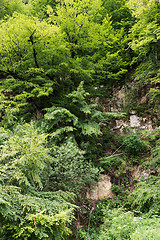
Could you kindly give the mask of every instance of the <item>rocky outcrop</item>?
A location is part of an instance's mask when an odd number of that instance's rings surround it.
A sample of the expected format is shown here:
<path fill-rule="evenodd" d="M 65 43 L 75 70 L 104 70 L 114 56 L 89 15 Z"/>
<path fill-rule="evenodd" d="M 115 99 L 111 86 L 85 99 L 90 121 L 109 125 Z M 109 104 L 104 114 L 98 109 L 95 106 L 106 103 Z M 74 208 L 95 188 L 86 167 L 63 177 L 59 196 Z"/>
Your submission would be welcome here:
<path fill-rule="evenodd" d="M 122 134 L 124 130 L 127 127 L 131 127 L 133 129 L 145 130 L 146 129 L 151 131 L 152 129 L 153 131 L 153 123 L 150 117 L 149 116 L 147 117 L 139 117 L 136 113 L 135 111 L 131 111 L 130 114 L 130 116 L 126 119 L 119 119 L 115 120 L 115 124 L 114 124 L 112 129 L 115 130 L 119 130 Z"/>
<path fill-rule="evenodd" d="M 89 189 L 86 195 L 87 199 L 89 199 L 92 203 L 103 200 L 105 198 L 110 199 L 108 198 L 113 198 L 114 194 L 111 190 L 112 183 L 113 184 L 118 184 L 113 180 L 113 178 L 111 182 L 111 177 L 105 174 L 102 174 L 100 178 L 100 181 Z M 137 183 L 138 182 L 149 177 L 151 174 L 155 174 L 155 172 L 153 170 L 149 169 L 143 169 L 142 167 L 138 166 L 134 166 L 134 168 L 133 169 L 129 171 L 129 177 L 128 181 L 130 182 L 130 190 L 132 189 L 133 191 L 134 187 L 134 181 L 135 179 Z M 118 185 L 121 185 L 121 180 L 124 180 L 122 179 L 118 179 L 120 180 Z"/>
<path fill-rule="evenodd" d="M 134 179 L 138 182 L 142 180 L 143 179 L 147 179 L 151 174 L 155 174 L 155 171 L 154 171 L 150 169 L 146 170 L 147 169 L 143 169 L 139 166 L 135 166 L 131 174 L 133 179 Z"/>
<path fill-rule="evenodd" d="M 128 105 L 131 108 L 137 109 L 138 110 L 133 110 L 127 111 L 127 115 L 126 118 L 121 118 L 116 120 L 112 122 L 112 129 L 115 130 L 119 130 L 122 134 L 123 132 L 125 127 L 130 127 L 134 129 L 144 130 L 146 129 L 151 131 L 156 126 L 155 122 L 160 121 L 160 107 L 156 111 L 155 109 L 153 114 L 153 109 L 150 109 L 149 105 L 148 105 L 151 98 L 150 89 L 150 87 L 144 86 L 144 88 L 141 88 L 134 96 L 134 83 L 130 83 L 130 85 L 123 86 L 122 88 L 116 89 L 116 88 L 112 90 L 112 97 L 109 99 L 103 99 L 97 98 L 95 102 L 103 107 L 103 111 L 106 112 L 114 112 L 116 113 L 121 112 L 126 110 Z M 145 111 L 145 116 L 144 114 Z"/>
<path fill-rule="evenodd" d="M 112 184 L 109 176 L 104 174 L 102 174 L 99 182 L 95 185 L 94 185 L 92 189 L 90 189 L 87 193 L 87 198 L 90 200 L 98 201 L 103 199 L 106 198 L 112 198 L 113 196 L 113 192 L 112 194 L 111 188 Z"/>

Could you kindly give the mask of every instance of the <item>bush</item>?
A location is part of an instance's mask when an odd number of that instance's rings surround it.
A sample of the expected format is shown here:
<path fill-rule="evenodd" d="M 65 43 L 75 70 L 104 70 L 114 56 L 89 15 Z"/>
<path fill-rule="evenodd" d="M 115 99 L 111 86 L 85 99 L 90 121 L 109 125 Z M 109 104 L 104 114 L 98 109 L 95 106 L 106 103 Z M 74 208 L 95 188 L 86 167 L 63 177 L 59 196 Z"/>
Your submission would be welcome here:
<path fill-rule="evenodd" d="M 131 240 L 159 240 L 160 238 L 160 219 L 158 218 L 154 218 L 156 219 L 144 219 L 139 225 L 136 229 L 136 230 L 131 236 Z"/>
<path fill-rule="evenodd" d="M 66 142 L 68 143 L 65 143 L 58 148 L 54 150 L 53 157 L 52 172 L 50 179 L 50 189 L 59 190 L 59 189 L 76 193 L 77 195 L 81 193 L 86 192 L 86 187 L 90 184 L 94 183 L 96 179 L 98 179 L 99 174 L 99 170 L 93 166 L 94 165 L 90 163 L 85 161 L 84 155 L 84 151 L 80 150 L 76 144 L 70 141 Z"/>
<path fill-rule="evenodd" d="M 103 240 L 148 240 L 158 240 L 160 235 L 160 218 L 151 218 L 135 217 L 133 213 L 134 212 L 124 212 L 124 209 L 120 208 L 119 209 L 115 209 L 109 210 L 108 208 L 104 210 L 104 219 L 103 217 L 104 222 L 101 226 L 99 232 L 97 232 L 97 238 L 94 239 Z M 92 233 L 91 236 L 92 238 Z"/>
<path fill-rule="evenodd" d="M 46 139 L 47 135 L 43 133 L 31 123 L 17 126 L 13 132 L 0 129 L 2 134 L 1 136 L 0 161 L 0 239 L 6 240 L 17 239 L 32 239 L 36 240 L 41 239 L 49 239 L 58 240 L 70 234 L 69 224 L 70 224 L 73 218 L 73 211 L 76 207 L 72 203 L 74 198 L 74 194 L 60 191 L 58 192 L 45 192 L 44 187 L 48 181 L 51 169 L 52 158 L 47 147 Z"/>
<path fill-rule="evenodd" d="M 113 239 L 120 240 L 129 239 L 130 234 L 136 229 L 137 223 L 136 221 L 133 221 L 134 216 L 132 212 L 124 212 L 122 208 L 118 208 L 120 209 L 106 210 L 105 209 L 104 223 L 101 228 L 101 230 L 102 228 L 101 233 L 103 237 L 103 233 L 102 232 L 106 232 L 106 239 Z M 99 239 L 101 239 L 100 237 Z"/>
<path fill-rule="evenodd" d="M 136 133 L 135 133 L 125 136 L 123 143 L 125 147 L 125 152 L 129 154 L 129 155 L 133 155 L 134 156 L 139 154 L 143 152 L 145 148 L 145 144 L 144 143 Z"/>
<path fill-rule="evenodd" d="M 151 167 L 153 168 L 158 172 L 160 172 L 160 140 L 159 138 L 156 142 L 156 146 L 152 149 L 152 157 L 151 161 L 146 164 L 151 168 Z"/>
<path fill-rule="evenodd" d="M 144 213 L 148 215 L 149 216 L 156 215 L 160 216 L 160 187 L 159 189 L 160 182 L 160 178 L 158 177 L 153 177 L 153 176 L 143 181 L 138 184 L 136 189 L 129 195 L 129 201 L 131 205 L 131 207 L 135 210 L 133 211 Z"/>
<path fill-rule="evenodd" d="M 47 192 L 45 193 L 33 191 L 31 192 L 33 193 L 23 194 L 23 189 L 10 185 L 4 186 L 0 184 L 0 239 L 7 240 L 19 239 L 20 240 L 27 240 L 25 239 L 36 240 L 41 239 L 46 240 L 50 239 L 54 240 L 58 240 L 62 239 L 71 233 L 69 226 L 73 218 L 73 211 L 75 207 L 73 204 L 71 204 L 73 198 L 73 194 L 61 192 Z"/>

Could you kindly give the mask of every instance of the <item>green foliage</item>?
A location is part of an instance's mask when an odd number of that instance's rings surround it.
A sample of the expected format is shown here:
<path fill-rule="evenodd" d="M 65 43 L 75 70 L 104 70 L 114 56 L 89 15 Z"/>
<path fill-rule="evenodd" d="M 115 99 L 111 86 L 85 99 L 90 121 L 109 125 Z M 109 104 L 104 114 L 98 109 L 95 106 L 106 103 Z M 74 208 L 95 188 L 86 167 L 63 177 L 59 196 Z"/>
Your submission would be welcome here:
<path fill-rule="evenodd" d="M 133 18 L 130 10 L 126 4 L 125 5 L 126 1 L 124 0 L 117 0 L 111 1 L 107 0 L 103 0 L 103 7 L 104 5 L 103 14 L 104 14 L 108 13 L 111 18 L 113 27 L 116 29 L 122 28 L 126 28 L 125 29 L 127 32 L 132 25 L 134 19 Z"/>
<path fill-rule="evenodd" d="M 53 0 L 55 1 L 49 0 L 30 0 L 28 3 L 28 14 L 30 14 L 34 16 L 37 16 L 41 18 L 48 18 L 48 16 L 49 12 L 53 12 L 54 8 L 55 10 L 56 3 L 59 1 Z"/>
<path fill-rule="evenodd" d="M 0 86 L 1 100 L 2 98 L 3 119 L 7 122 L 8 118 L 17 116 L 25 118 L 25 120 L 29 121 L 34 113 L 37 118 L 38 113 L 42 111 L 43 108 L 52 106 L 53 104 L 61 101 L 61 97 L 77 87 L 80 82 L 84 80 L 87 87 L 93 85 L 97 86 L 106 85 L 111 86 L 119 83 L 127 71 L 128 61 L 123 58 L 127 55 L 125 49 L 128 43 L 128 39 L 124 35 L 124 30 L 122 29 L 115 32 L 111 23 L 111 17 L 107 16 L 103 17 L 101 13 L 103 9 L 102 4 L 100 0 L 95 3 L 95 1 L 62 1 L 58 3 L 48 0 L 36 0 L 23 3 L 25 11 L 20 11 L 21 14 L 14 11 L 12 16 L 1 21 L 0 26 L 1 33 L 0 40 L 0 71 L 1 77 Z M 89 130 L 89 134 L 94 131 L 95 126 Z M 84 126 L 84 132 L 87 132 L 88 127 Z M 11 3 L 12 7 L 15 4 Z"/>
<path fill-rule="evenodd" d="M 128 201 L 127 197 L 129 193 L 129 183 L 127 179 L 127 178 L 124 177 L 125 175 L 125 173 L 123 177 L 123 174 L 122 176 L 124 179 L 123 178 L 120 186 L 120 184 L 118 185 L 112 184 L 111 189 L 111 190 L 113 193 L 113 197 L 110 201 L 108 205 L 109 208 L 110 206 L 110 209 L 115 208 L 120 209 L 118 208 L 125 207 L 126 207 L 128 203 Z M 121 178 L 121 175 L 117 177 L 120 179 Z"/>
<path fill-rule="evenodd" d="M 159 68 L 154 76 L 156 77 L 151 78 L 150 82 L 152 83 L 150 84 L 154 84 L 154 86 L 157 86 L 153 88 L 153 87 L 150 89 L 150 93 L 152 96 L 151 100 L 150 100 L 153 104 L 154 102 L 155 109 L 158 109 L 160 96 L 160 90 L 158 86 L 159 86 L 160 80 L 160 72 Z"/>
<path fill-rule="evenodd" d="M 147 1 L 141 0 L 130 0 L 127 4 L 130 8 L 132 10 L 132 14 L 136 17 L 136 23 L 132 27 L 130 31 L 130 35 L 129 38 L 133 39 L 130 43 L 130 47 L 136 54 L 131 64 L 139 64 L 136 69 L 135 73 L 133 75 L 134 80 L 135 84 L 135 87 L 131 89 L 133 96 L 129 99 L 128 105 L 132 108 L 136 109 L 138 113 L 142 115 L 144 111 L 148 110 L 150 113 L 154 114 L 154 110 L 158 109 L 159 103 L 159 91 L 158 87 L 159 83 L 159 68 L 160 50 L 159 46 L 160 38 L 160 31 L 159 10 L 159 1 L 155 0 L 153 1 L 151 0 Z M 143 88 L 145 93 L 147 102 L 145 108 L 143 105 L 137 106 L 137 102 L 136 99 L 143 97 L 143 92 Z M 153 97 L 151 99 L 150 93 Z"/>
<path fill-rule="evenodd" d="M 74 236 L 74 240 L 86 240 L 91 239 L 89 240 L 94 240 L 98 238 L 98 234 L 97 234 L 96 230 L 92 229 L 91 228 L 89 233 L 82 229 L 79 229 L 77 232 L 75 238 Z"/>
<path fill-rule="evenodd" d="M 148 54 L 152 60 L 157 63 L 158 62 L 159 54 L 159 42 L 160 38 L 159 31 L 159 17 L 158 19 L 159 11 L 159 1 L 154 0 L 154 1 L 150 0 L 148 1 L 140 0 L 142 1 L 133 0 L 129 0 L 128 4 L 132 10 L 133 8 L 133 13 L 137 18 L 137 23 L 132 27 L 131 31 L 131 35 L 133 39 L 132 44 L 131 46 L 134 51 L 137 51 L 139 60 L 142 61 L 143 57 L 148 57 Z"/>
<path fill-rule="evenodd" d="M 133 74 L 132 75 L 131 79 L 134 83 L 131 87 L 130 83 L 127 87 L 126 105 L 126 109 L 131 110 L 135 109 L 138 116 L 140 116 L 144 117 L 146 114 L 150 114 L 154 115 L 155 111 L 157 110 L 159 105 L 158 88 L 158 84 L 159 78 L 158 74 L 159 66 L 153 62 L 150 58 L 147 58 L 147 60 L 140 63 Z M 138 99 L 140 99 L 144 98 L 145 96 L 146 102 L 142 104 L 139 104 Z"/>
<path fill-rule="evenodd" d="M 8 1 L 6 0 L 1 0 L 0 5 L 0 19 L 2 19 L 6 17 L 10 16 L 15 12 L 19 12 L 19 13 L 24 11 L 25 6 L 23 2 L 23 0 L 12 0 Z"/>
<path fill-rule="evenodd" d="M 105 198 L 98 202 L 96 202 L 94 212 L 93 210 L 92 214 L 90 209 L 92 208 L 90 205 L 89 212 L 89 216 L 87 217 L 87 221 L 89 218 L 90 224 L 90 229 L 98 228 L 99 227 L 103 224 L 104 220 L 105 213 L 106 209 L 108 210 L 112 210 L 114 208 L 118 207 L 122 207 L 122 201 L 120 204 L 120 201 L 118 202 L 116 197 L 112 198 L 114 199 L 109 199 Z M 114 188 L 115 190 L 114 186 L 111 190 L 114 192 Z M 122 191 L 121 192 L 122 194 Z M 124 194 L 124 191 L 123 192 Z"/>
<path fill-rule="evenodd" d="M 106 80 L 113 85 L 113 76 L 117 81 L 126 73 L 126 69 L 127 63 L 123 58 L 120 53 L 120 48 L 124 54 L 124 50 L 127 40 L 123 38 L 123 30 L 117 33 L 116 34 L 114 30 L 111 25 L 111 18 L 107 15 L 102 19 L 101 13 L 103 9 L 101 1 L 99 0 L 95 3 L 95 1 L 61 1 L 61 3 L 57 5 L 57 15 L 53 14 L 50 14 L 51 21 L 57 24 L 61 28 L 65 35 L 65 39 L 69 46 L 70 50 L 72 67 L 71 72 L 71 77 L 75 82 L 85 80 L 86 84 L 89 85 L 94 81 L 96 85 L 106 84 Z"/>
<path fill-rule="evenodd" d="M 115 145 L 115 150 L 113 147 L 112 152 L 111 152 L 104 155 L 99 159 L 102 167 L 109 172 L 114 170 L 115 175 L 117 176 L 121 176 L 132 169 L 134 164 L 138 164 L 139 165 L 143 162 L 142 155 L 143 154 L 144 155 L 149 152 L 151 147 L 149 142 L 147 142 L 144 136 L 137 132 L 137 133 L 132 132 L 130 128 L 128 134 L 120 136 L 118 140 Z M 116 137 L 114 136 L 112 141 L 116 141 Z M 111 143 L 110 146 L 111 148 Z"/>
<path fill-rule="evenodd" d="M 89 207 L 88 214 L 87 229 L 80 229 L 73 239 L 111 239 L 132 239 L 159 239 L 159 219 L 154 216 L 159 214 L 159 162 L 160 158 L 159 133 L 131 133 L 118 140 L 109 131 L 107 127 L 110 120 L 124 115 L 117 113 L 104 113 L 94 102 L 95 96 L 111 98 L 114 87 L 121 86 L 126 81 L 125 77 L 130 65 L 141 63 L 136 70 L 133 77 L 136 82 L 135 87 L 131 86 L 132 95 L 135 99 L 142 95 L 141 89 L 145 87 L 144 94 L 148 94 L 145 106 L 138 105 L 136 100 L 128 95 L 128 109 L 135 108 L 138 113 L 153 108 L 153 113 L 159 108 L 159 68 L 160 50 L 159 46 L 160 38 L 159 1 L 129 0 L 98 1 L 90 0 L 63 0 L 59 1 L 43 0 L 1 0 L 0 7 L 0 96 L 0 130 L 0 236 L 1 240 L 20 239 L 66 239 L 71 232 L 69 227 L 74 218 L 73 214 L 75 207 L 73 203 L 75 197 L 80 199 L 85 196 L 87 187 L 95 182 L 98 178 L 99 171 L 90 161 L 94 161 L 98 166 L 100 161 L 105 171 L 110 171 L 116 177 L 123 177 L 119 185 L 111 185 L 114 195 L 112 200 L 105 200 L 98 204 L 92 213 Z M 127 180 L 124 176 L 131 171 L 134 164 L 138 165 L 143 162 L 158 175 L 141 182 L 130 196 L 128 204 L 126 198 Z M 43 118 L 37 123 L 16 124 L 22 119 L 28 122 L 32 119 Z M 126 212 L 122 209 L 112 209 L 124 205 L 132 208 L 132 212 Z M 92 92 L 92 96 L 84 90 L 84 86 Z M 141 214 L 142 218 L 135 217 L 133 213 Z M 144 214 L 152 218 L 143 218 Z"/>
<path fill-rule="evenodd" d="M 84 194 L 85 195 L 87 187 L 91 184 L 93 184 L 98 178 L 99 174 L 99 170 L 93 166 L 93 164 L 86 162 L 84 156 L 84 152 L 77 147 L 75 143 L 68 141 L 68 142 L 62 145 L 53 152 L 53 162 L 52 166 L 53 170 L 49 180 L 50 184 L 49 189 L 69 191 L 77 194 L 77 198 L 79 194 L 83 195 Z"/>
<path fill-rule="evenodd" d="M 113 134 L 108 129 L 107 123 L 113 118 L 116 118 L 120 116 L 124 116 L 124 113 L 104 113 L 98 105 L 93 103 L 86 98 L 89 96 L 89 93 L 85 91 L 83 86 L 83 82 L 81 82 L 76 91 L 74 91 L 66 96 L 66 97 L 62 103 L 64 107 L 58 107 L 54 106 L 50 108 L 45 109 L 47 113 L 44 115 L 45 123 L 45 128 L 48 132 L 50 137 L 50 141 L 55 143 L 59 145 L 59 144 L 63 143 L 66 139 L 71 137 L 78 145 L 81 149 L 85 150 L 85 158 L 90 161 L 91 160 L 97 161 L 97 159 L 102 157 L 107 146 L 110 146 L 112 143 Z"/>
<path fill-rule="evenodd" d="M 152 147 L 155 147 L 157 140 L 159 141 L 160 136 L 160 132 L 159 129 L 153 129 L 152 131 L 146 130 L 142 131 L 142 138 L 149 142 L 149 145 L 150 143 Z"/>
<path fill-rule="evenodd" d="M 4 186 L 0 184 L 0 196 L 1 194 L 0 203 L 0 235 L 1 239 L 63 239 L 63 237 L 69 235 L 70 231 L 66 224 L 69 224 L 73 218 L 73 213 L 74 205 L 68 203 L 70 198 L 70 194 L 65 193 L 61 193 L 61 195 L 55 193 L 49 192 L 44 195 L 40 193 L 25 194 L 21 193 L 22 189 L 16 187 L 11 185 Z M 68 197 L 67 201 L 64 199 Z"/>
<path fill-rule="evenodd" d="M 78 232 L 75 239 L 85 240 L 89 239 L 108 240 L 122 240 L 126 239 L 127 240 L 131 240 L 140 239 L 156 239 L 158 240 L 159 234 L 160 219 L 158 218 L 150 218 L 146 219 L 141 217 L 135 217 L 133 213 L 134 212 L 125 212 L 122 208 L 109 210 L 111 209 L 106 208 L 105 210 L 104 208 L 104 215 L 103 220 L 104 222 L 96 232 L 94 229 L 90 229 L 90 231 L 80 230 Z"/>
<path fill-rule="evenodd" d="M 127 159 L 126 159 L 124 155 L 124 157 L 114 156 L 110 155 L 112 156 L 103 157 L 99 159 L 103 167 L 103 169 L 108 170 L 106 171 L 110 171 L 113 169 L 111 168 L 115 168 L 117 169 L 127 161 Z"/>
<path fill-rule="evenodd" d="M 138 134 L 134 133 L 131 133 L 133 134 L 126 135 L 124 139 L 123 144 L 125 148 L 125 152 L 129 154 L 129 155 L 133 155 L 133 156 L 137 155 L 141 153 L 145 150 L 145 146 L 146 147 L 144 142 L 143 142 Z"/>
<path fill-rule="evenodd" d="M 160 231 L 159 227 L 160 221 L 159 217 L 158 219 L 156 218 L 152 218 L 154 219 L 147 219 L 143 220 L 142 224 L 140 224 L 140 226 L 136 228 L 136 230 L 131 236 L 131 240 L 158 240 L 160 237 Z"/>
<path fill-rule="evenodd" d="M 52 94 L 54 88 L 57 83 L 56 79 L 57 73 L 57 66 L 59 69 L 58 75 L 60 75 L 59 61 L 57 60 L 54 73 L 53 73 L 49 72 L 51 64 L 53 72 L 53 58 L 59 55 L 59 59 L 62 51 L 64 56 L 64 47 L 62 43 L 62 36 L 57 26 L 49 25 L 45 20 L 41 21 L 37 18 L 15 13 L 12 17 L 7 20 L 2 22 L 0 26 L 1 30 L 0 43 L 1 64 L 0 71 L 2 75 L 0 82 L 0 93 L 2 100 L 2 105 L 1 107 L 5 117 L 8 112 L 12 112 L 12 116 L 19 114 L 24 117 L 26 111 L 26 115 L 30 115 L 27 120 L 31 118 L 31 114 L 38 112 L 45 106 L 44 99 L 48 105 L 48 96 Z M 51 76 L 54 74 L 55 78 Z"/>
<path fill-rule="evenodd" d="M 0 159 L 2 164 L 1 169 L 2 178 L 1 181 L 10 182 L 16 181 L 16 184 L 24 187 L 24 185 L 29 186 L 33 186 L 42 189 L 43 185 L 41 177 L 45 173 L 46 169 L 50 169 L 49 165 L 51 164 L 52 160 L 49 154 L 49 149 L 45 147 L 46 141 L 47 134 L 41 133 L 39 129 L 35 127 L 33 123 L 30 124 L 26 124 L 18 126 L 14 130 L 14 132 L 7 133 L 7 137 L 9 134 L 9 138 L 6 137 L 6 141 L 3 141 L 3 145 L 1 145 Z M 2 128 L 2 134 L 4 131 Z"/>
<path fill-rule="evenodd" d="M 108 121 L 108 116 L 100 110 L 99 110 L 97 105 L 87 101 L 86 96 L 90 95 L 85 91 L 83 86 L 83 82 L 81 82 L 76 91 L 74 91 L 66 96 L 64 107 L 56 107 L 54 106 L 50 108 L 46 109 L 47 112 L 44 117 L 45 118 L 46 128 L 50 134 L 51 139 L 58 144 L 65 141 L 66 138 L 72 137 L 78 144 L 82 148 L 86 151 L 86 156 L 89 154 L 91 149 L 98 148 L 98 138 L 102 135 L 102 131 L 99 123 Z"/>
<path fill-rule="evenodd" d="M 104 218 L 104 225 L 102 225 L 102 229 L 99 235 L 99 240 L 104 239 L 115 239 L 119 240 L 128 239 L 132 239 L 133 236 L 136 236 L 138 231 L 140 230 L 139 234 L 142 234 L 143 230 L 145 233 L 145 229 L 150 227 L 153 223 L 154 235 L 158 235 L 156 232 L 157 226 L 157 222 L 159 226 L 159 219 L 146 219 L 148 220 L 138 217 L 134 217 L 133 213 L 131 212 L 123 212 L 122 209 L 115 209 L 113 210 L 108 212 Z"/>
<path fill-rule="evenodd" d="M 156 145 L 156 147 L 152 149 L 152 159 L 148 164 L 148 165 L 156 170 L 158 171 L 156 172 L 160 172 L 160 140 L 157 140 Z"/>
<path fill-rule="evenodd" d="M 72 204 L 74 197 L 73 192 L 77 194 L 84 193 L 88 185 L 92 183 L 98 178 L 99 172 L 91 163 L 85 162 L 84 156 L 84 152 L 79 149 L 74 143 L 70 142 L 55 148 L 52 145 L 52 155 L 46 141 L 47 135 L 33 123 L 29 124 L 18 125 L 13 132 L 5 130 L 1 128 L 0 176 L 0 193 L 1 197 L 0 202 L 1 207 L 0 214 L 0 227 L 1 225 L 0 237 L 7 239 L 62 239 L 71 233 L 68 227 L 73 219 L 73 211 L 76 206 Z M 62 190 L 58 192 L 52 192 L 56 190 Z"/>
<path fill-rule="evenodd" d="M 102 224 L 102 230 L 103 228 L 106 232 L 109 238 L 108 239 L 129 239 L 130 234 L 137 228 L 135 227 L 139 224 L 135 221 L 133 221 L 133 219 L 134 217 L 132 212 L 126 212 L 126 213 L 121 209 L 115 209 L 109 211 L 106 214 L 104 218 L 104 228 Z M 109 229 L 106 228 L 109 227 Z"/>
<path fill-rule="evenodd" d="M 46 135 L 41 130 L 37 128 L 35 123 L 19 125 L 14 129 L 14 132 L 8 131 L 1 128 L 0 155 L 0 233 L 0 239 L 61 239 L 71 233 L 68 227 L 73 218 L 73 211 L 76 207 L 70 202 L 73 202 L 74 194 L 60 191 L 56 193 L 56 192 L 44 192 L 44 190 L 51 174 L 51 163 L 54 161 L 49 152 L 49 148 L 47 148 Z"/>
<path fill-rule="evenodd" d="M 159 173 L 160 165 L 160 155 L 159 157 L 160 151 L 160 147 L 159 149 L 160 143 L 160 133 L 159 129 L 155 129 L 151 132 L 146 130 L 147 131 L 143 131 L 143 138 L 145 142 L 148 146 L 149 149 L 150 147 L 150 156 L 149 160 L 144 163 L 145 165 L 146 166 L 151 169 L 155 169 L 153 170 Z"/>
<path fill-rule="evenodd" d="M 159 206 L 160 200 L 160 193 L 159 184 L 160 182 L 159 177 L 150 177 L 150 178 L 140 182 L 137 186 L 137 188 L 130 194 L 129 199 L 132 208 L 134 208 L 134 211 L 145 213 L 147 216 L 158 215 L 159 217 L 160 211 L 160 204 Z"/>
<path fill-rule="evenodd" d="M 54 49 L 56 36 L 55 36 L 59 31 L 57 27 L 49 25 L 45 20 L 41 21 L 35 17 L 30 17 L 23 14 L 14 13 L 12 17 L 5 21 L 1 21 L 1 41 L 0 50 L 3 58 L 1 58 L 1 71 L 3 71 L 13 78 L 17 76 L 23 79 L 26 74 L 32 74 L 32 78 L 43 73 L 45 68 L 47 64 L 47 57 L 45 53 L 52 48 Z M 24 71 L 22 76 L 20 71 Z M 55 41 L 54 46 L 53 45 L 53 41 Z M 36 53 L 33 52 L 36 51 Z"/>
<path fill-rule="evenodd" d="M 50 15 L 50 21 L 59 26 L 63 33 L 64 33 L 64 37 L 70 52 L 69 65 L 70 68 L 68 72 L 71 80 L 72 84 L 76 86 L 83 80 L 85 80 L 86 84 L 89 85 L 92 83 L 93 79 L 94 68 L 94 64 L 92 56 L 100 47 L 102 35 L 100 32 L 101 24 L 96 23 L 95 19 L 99 16 L 99 11 L 101 8 L 101 0 L 96 1 L 78 1 L 68 0 L 70 1 L 63 0 L 56 6 L 57 10 L 56 11 L 56 15 L 53 11 Z"/>

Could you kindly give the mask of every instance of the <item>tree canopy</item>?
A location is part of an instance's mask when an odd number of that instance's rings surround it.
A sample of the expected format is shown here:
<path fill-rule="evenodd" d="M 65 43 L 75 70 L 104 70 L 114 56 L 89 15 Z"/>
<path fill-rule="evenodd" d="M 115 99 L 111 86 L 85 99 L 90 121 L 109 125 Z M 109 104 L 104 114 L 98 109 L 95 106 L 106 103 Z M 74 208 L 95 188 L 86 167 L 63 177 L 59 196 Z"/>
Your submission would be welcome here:
<path fill-rule="evenodd" d="M 130 114 L 130 110 L 141 109 L 142 105 L 136 98 L 142 87 L 146 89 L 142 92 L 148 91 L 146 98 L 148 114 L 154 120 L 154 112 L 159 111 L 160 81 L 160 72 L 159 68 L 160 60 L 160 4 L 159 0 L 39 0 L 0 0 L 0 7 L 0 178 L 0 239 L 4 240 L 15 239 L 27 240 L 52 239 L 58 240 L 65 239 L 77 239 L 81 240 L 94 239 L 120 239 L 143 239 L 149 236 L 151 240 L 159 239 L 159 157 L 160 153 L 159 142 L 159 129 L 151 132 L 132 131 L 126 128 L 124 133 L 118 135 L 113 127 L 115 121 Z M 112 182 L 112 199 L 105 199 L 97 203 L 86 199 L 86 193 L 99 179 L 100 173 L 109 174 Z M 123 112 L 105 112 L 114 96 L 115 88 L 118 92 L 122 85 L 125 90 L 133 90 L 126 101 L 126 106 Z M 154 176 L 150 177 L 136 185 L 137 179 L 131 179 L 131 173 L 137 165 L 149 169 Z M 83 226 L 79 230 L 75 229 L 82 222 Z M 155 125 L 159 123 L 159 117 L 155 120 Z M 132 194 L 127 193 L 135 188 Z M 102 101 L 102 106 L 97 105 Z M 154 109 L 148 107 L 152 105 Z"/>

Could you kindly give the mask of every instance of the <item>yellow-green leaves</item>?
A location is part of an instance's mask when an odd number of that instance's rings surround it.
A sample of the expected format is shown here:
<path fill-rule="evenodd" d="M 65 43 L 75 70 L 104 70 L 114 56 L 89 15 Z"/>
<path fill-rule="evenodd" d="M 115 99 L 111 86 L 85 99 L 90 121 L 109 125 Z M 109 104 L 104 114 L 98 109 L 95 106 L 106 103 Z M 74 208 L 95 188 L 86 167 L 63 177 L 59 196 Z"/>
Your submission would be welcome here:
<path fill-rule="evenodd" d="M 23 70 L 29 67 L 33 67 L 35 65 L 34 50 L 35 49 L 37 61 L 38 65 L 40 65 L 41 59 L 39 59 L 43 56 L 43 52 L 48 48 L 54 48 L 54 42 L 56 37 L 58 41 L 57 35 L 58 33 L 58 27 L 47 24 L 45 21 L 39 21 L 39 19 L 33 17 L 29 17 L 25 15 L 15 13 L 12 18 L 8 19 L 8 21 L 4 22 L 0 25 L 1 30 L 0 43 L 0 49 L 2 65 L 4 66 L 5 71 L 9 70 L 15 72 L 19 66 L 20 70 L 23 66 Z"/>
<path fill-rule="evenodd" d="M 149 56 L 152 61 L 157 64 L 159 56 L 159 46 L 158 48 L 160 37 L 160 27 L 159 16 L 160 12 L 159 8 L 160 4 L 159 1 L 155 0 L 151 0 L 147 1 L 142 0 L 136 1 L 138 0 L 131 0 L 127 3 L 132 10 L 132 14 L 136 16 L 136 22 L 133 26 L 131 30 L 131 38 L 133 39 L 131 43 L 131 47 L 138 55 L 138 59 L 145 58 L 143 57 Z"/>
<path fill-rule="evenodd" d="M 21 179 L 22 178 L 26 179 L 28 185 L 34 186 L 36 185 L 42 189 L 43 187 L 41 176 L 41 174 L 51 161 L 51 158 L 49 154 L 49 149 L 45 148 L 46 139 L 47 135 L 38 132 L 34 127 L 32 123 L 30 124 L 26 124 L 23 126 L 18 126 L 13 134 L 11 134 L 9 139 L 2 145 L 0 154 L 1 162 L 5 163 L 10 170 L 8 173 L 6 170 L 6 181 L 14 181 L 14 178 L 20 181 L 20 186 L 22 182 Z M 9 161 L 9 166 L 7 165 Z M 12 171 L 14 173 L 12 176 Z"/>
<path fill-rule="evenodd" d="M 0 3 L 0 19 L 7 18 L 7 17 L 12 15 L 15 12 L 20 12 L 18 13 L 25 11 L 26 6 L 25 5 L 23 1 L 24 0 L 1 0 Z"/>
<path fill-rule="evenodd" d="M 24 109 L 30 108 L 31 111 L 38 106 L 34 103 L 33 105 L 33 99 L 47 97 L 52 94 L 55 82 L 47 72 L 47 71 L 52 65 L 54 56 L 60 56 L 65 48 L 62 35 L 58 27 L 47 23 L 45 20 L 41 20 L 35 17 L 30 17 L 23 14 L 14 13 L 8 20 L 1 22 L 0 27 L 1 34 L 0 37 L 0 71 L 3 77 L 0 83 L 0 92 L 3 102 L 5 117 L 7 116 L 7 111 L 12 111 L 13 115 Z"/>
<path fill-rule="evenodd" d="M 133 10 L 133 13 L 136 17 L 141 18 L 144 14 L 145 16 L 147 12 L 150 11 L 151 8 L 155 6 L 154 5 L 158 4 L 156 5 L 160 4 L 159 1 L 160 0 L 146 0 L 148 1 L 144 0 L 129 0 L 127 4 L 128 7 Z"/>

